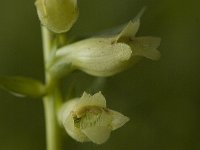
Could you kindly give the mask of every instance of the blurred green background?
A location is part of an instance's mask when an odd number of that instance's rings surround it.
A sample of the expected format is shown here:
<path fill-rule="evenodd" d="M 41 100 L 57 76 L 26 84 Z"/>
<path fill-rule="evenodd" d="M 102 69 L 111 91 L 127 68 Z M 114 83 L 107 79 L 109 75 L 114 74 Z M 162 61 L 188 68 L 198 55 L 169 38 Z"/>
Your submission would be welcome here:
<path fill-rule="evenodd" d="M 78 21 L 71 31 L 72 35 L 81 35 L 88 34 L 103 30 L 124 23 L 133 18 L 136 14 L 143 6 L 147 6 L 148 9 L 142 18 L 141 26 L 138 35 L 148 35 L 162 37 L 162 42 L 160 48 L 162 55 L 161 60 L 154 62 L 145 59 L 131 69 L 114 77 L 109 78 L 104 93 L 107 99 L 108 106 L 125 114 L 131 118 L 131 121 L 122 128 L 112 133 L 111 137 L 107 143 L 100 146 L 90 143 L 80 144 L 65 135 L 65 149 L 82 150 L 144 150 L 200 150 L 200 124 L 199 120 L 200 116 L 200 87 L 200 60 L 200 8 L 199 10 L 200 2 L 197 0 L 103 0 L 79 0 L 80 13 L 80 17 Z M 0 7 L 0 75 L 21 75 L 43 80 L 43 59 L 40 29 L 39 23 L 34 5 L 34 0 L 19 0 L 15 1 L 1 0 Z M 14 97 L 3 91 L 0 91 L 0 150 L 45 150 L 45 144 L 44 121 L 42 103 L 40 99 L 18 98 Z M 90 82 L 93 79 L 84 74 L 77 75 L 76 83 L 80 85 L 84 89 L 85 84 Z"/>

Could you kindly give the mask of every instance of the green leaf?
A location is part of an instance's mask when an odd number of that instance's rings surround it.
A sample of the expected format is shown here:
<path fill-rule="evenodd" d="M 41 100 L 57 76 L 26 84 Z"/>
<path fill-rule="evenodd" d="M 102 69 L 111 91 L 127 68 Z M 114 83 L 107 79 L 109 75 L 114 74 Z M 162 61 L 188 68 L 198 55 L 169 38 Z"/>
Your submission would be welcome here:
<path fill-rule="evenodd" d="M 25 97 L 40 97 L 46 94 L 46 89 L 45 85 L 41 83 L 42 82 L 30 78 L 20 77 L 12 76 L 14 77 L 4 76 L 0 76 L 0 88 L 1 88 L 5 90 L 16 96 Z"/>

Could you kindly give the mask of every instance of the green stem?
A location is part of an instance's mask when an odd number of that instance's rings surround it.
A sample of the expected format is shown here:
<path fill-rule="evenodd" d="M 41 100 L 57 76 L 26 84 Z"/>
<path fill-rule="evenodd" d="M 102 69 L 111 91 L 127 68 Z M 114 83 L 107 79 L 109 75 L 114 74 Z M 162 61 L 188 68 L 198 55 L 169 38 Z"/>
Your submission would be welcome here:
<path fill-rule="evenodd" d="M 62 100 L 59 91 L 57 82 L 53 80 L 47 70 L 47 63 L 51 52 L 52 42 L 53 33 L 52 33 L 47 29 L 44 27 L 42 27 L 43 46 L 45 66 L 45 75 L 46 85 L 51 85 L 50 91 L 48 91 L 48 94 L 44 97 L 43 101 L 44 105 L 45 118 L 46 130 L 46 138 L 47 150 L 61 150 L 61 143 L 62 139 L 61 138 L 60 129 L 57 118 L 57 108 L 60 103 Z"/>

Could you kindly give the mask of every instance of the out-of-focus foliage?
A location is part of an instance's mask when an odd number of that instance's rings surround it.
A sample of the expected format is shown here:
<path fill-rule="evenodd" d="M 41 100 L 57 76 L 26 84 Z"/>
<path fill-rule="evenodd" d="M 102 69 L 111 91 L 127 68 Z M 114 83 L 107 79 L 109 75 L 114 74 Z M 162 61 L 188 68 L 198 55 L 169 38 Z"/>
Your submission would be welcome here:
<path fill-rule="evenodd" d="M 134 149 L 141 150 L 179 150 L 200 149 L 199 141 L 200 135 L 199 127 L 200 101 L 199 103 L 200 96 L 199 92 L 200 78 L 199 66 L 200 46 L 199 38 L 200 32 L 200 12 L 199 7 L 200 3 L 196 0 L 187 1 L 182 0 L 102 0 L 78 0 L 80 11 L 80 18 L 70 32 L 70 35 L 88 35 L 125 22 L 133 18 L 136 14 L 143 6 L 147 6 L 147 10 L 141 20 L 141 27 L 138 35 L 149 35 L 161 37 L 162 39 L 160 50 L 162 54 L 160 61 L 154 62 L 145 59 L 130 70 L 108 79 L 106 88 L 103 92 L 109 101 L 107 102 L 111 109 L 116 109 L 130 117 L 131 121 L 125 126 L 112 134 L 110 139 L 106 144 L 99 146 L 94 145 L 90 143 L 86 144 L 78 143 L 66 136 L 65 145 L 69 145 L 69 149 L 80 150 L 90 150 L 94 149 L 101 150 L 122 150 L 120 149 L 130 150 Z M 21 75 L 43 80 L 43 65 L 41 38 L 39 22 L 33 1 L 22 0 L 14 1 L 1 0 L 0 9 L 0 75 Z M 45 139 L 43 115 L 42 102 L 16 98 L 0 90 L 0 149 L 13 150 L 45 150 Z M 81 74 L 76 73 L 74 79 L 73 84 L 81 84 L 77 92 L 82 93 L 85 86 L 94 79 L 82 73 Z"/>

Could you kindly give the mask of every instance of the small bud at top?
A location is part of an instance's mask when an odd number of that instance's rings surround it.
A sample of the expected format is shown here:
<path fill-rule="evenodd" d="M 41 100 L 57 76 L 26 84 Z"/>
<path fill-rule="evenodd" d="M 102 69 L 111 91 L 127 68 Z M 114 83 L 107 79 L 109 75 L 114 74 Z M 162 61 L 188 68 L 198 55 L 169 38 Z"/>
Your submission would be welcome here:
<path fill-rule="evenodd" d="M 77 4 L 77 0 L 36 0 L 35 4 L 36 6 L 39 18 L 42 24 L 48 28 L 50 30 L 56 33 L 58 33 L 67 32 L 72 26 L 76 21 L 78 17 L 78 11 Z"/>
<path fill-rule="evenodd" d="M 128 121 L 129 121 L 129 118 L 125 116 L 120 113 L 107 108 L 106 107 L 106 101 L 103 95 L 99 92 L 100 93 L 97 93 L 92 96 L 86 93 L 85 92 L 81 98 L 77 98 L 65 103 L 62 108 L 59 115 L 60 121 L 69 135 L 76 140 L 80 142 L 86 142 L 91 141 L 97 144 L 101 144 L 107 141 L 110 135 L 111 131 L 116 129 L 122 126 Z"/>

